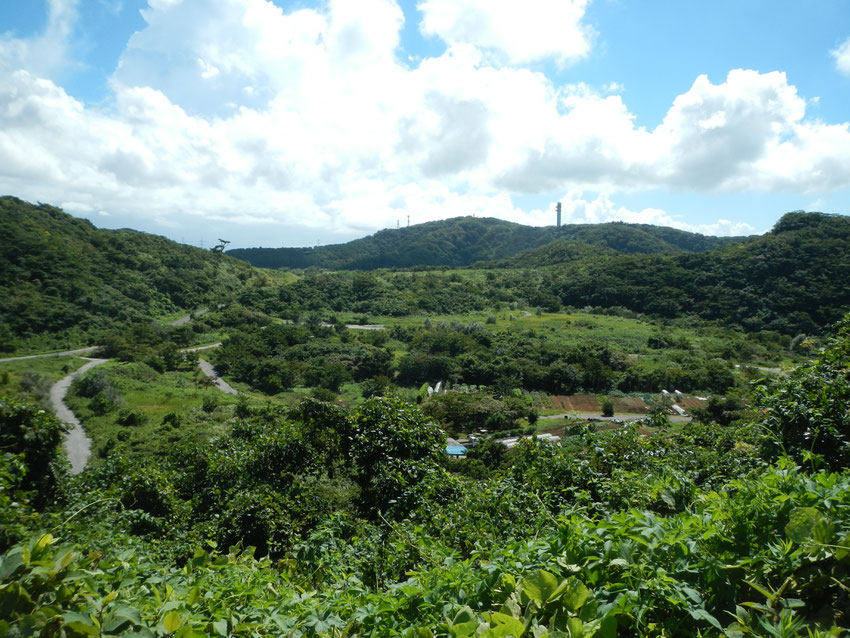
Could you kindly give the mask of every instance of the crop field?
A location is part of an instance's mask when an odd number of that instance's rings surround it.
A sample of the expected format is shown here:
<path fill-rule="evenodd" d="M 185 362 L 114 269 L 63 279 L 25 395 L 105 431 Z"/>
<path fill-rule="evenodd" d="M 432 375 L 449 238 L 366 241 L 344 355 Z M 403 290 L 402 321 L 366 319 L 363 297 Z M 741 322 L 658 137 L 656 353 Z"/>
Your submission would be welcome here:
<path fill-rule="evenodd" d="M 551 395 L 547 398 L 554 409 L 569 412 L 597 412 L 601 410 L 599 401 L 595 395 L 582 394 L 568 396 L 562 395 Z"/>

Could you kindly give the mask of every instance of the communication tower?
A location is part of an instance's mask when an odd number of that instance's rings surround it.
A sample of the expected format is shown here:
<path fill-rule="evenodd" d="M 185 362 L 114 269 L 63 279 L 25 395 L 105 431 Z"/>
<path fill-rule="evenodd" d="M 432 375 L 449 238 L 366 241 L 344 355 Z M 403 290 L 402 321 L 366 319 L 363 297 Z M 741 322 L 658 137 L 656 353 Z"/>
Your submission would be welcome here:
<path fill-rule="evenodd" d="M 561 202 L 557 202 L 556 206 L 557 220 L 557 227 L 561 227 L 561 213 L 562 207 Z"/>

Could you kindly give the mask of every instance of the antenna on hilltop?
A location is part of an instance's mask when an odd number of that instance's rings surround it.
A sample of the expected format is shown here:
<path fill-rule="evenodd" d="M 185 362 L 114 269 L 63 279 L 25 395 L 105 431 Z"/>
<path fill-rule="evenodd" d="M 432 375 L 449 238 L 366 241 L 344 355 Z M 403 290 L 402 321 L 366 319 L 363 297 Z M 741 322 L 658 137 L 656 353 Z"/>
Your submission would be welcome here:
<path fill-rule="evenodd" d="M 400 221 L 401 220 L 397 219 L 397 229 L 401 228 L 400 227 Z"/>
<path fill-rule="evenodd" d="M 407 218 L 407 227 L 411 226 L 410 225 L 410 216 L 408 213 Z"/>
<path fill-rule="evenodd" d="M 562 206 L 561 202 L 557 202 L 556 206 L 557 220 L 557 227 L 561 227 L 561 216 Z"/>

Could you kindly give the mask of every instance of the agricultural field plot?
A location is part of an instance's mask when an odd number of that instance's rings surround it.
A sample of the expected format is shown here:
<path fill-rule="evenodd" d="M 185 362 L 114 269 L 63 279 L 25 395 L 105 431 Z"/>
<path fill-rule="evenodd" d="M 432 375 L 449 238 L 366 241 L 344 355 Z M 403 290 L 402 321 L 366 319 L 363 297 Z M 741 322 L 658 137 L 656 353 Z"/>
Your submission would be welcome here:
<path fill-rule="evenodd" d="M 649 413 L 651 406 L 645 402 L 641 397 L 612 397 L 611 400 L 614 405 L 615 414 L 645 414 Z"/>
<path fill-rule="evenodd" d="M 601 409 L 599 401 L 595 395 L 582 394 L 568 396 L 562 395 L 549 395 L 548 397 L 553 409 L 560 410 L 567 412 L 599 412 Z"/>
<path fill-rule="evenodd" d="M 696 397 L 683 397 L 675 401 L 676 404 L 687 410 L 695 408 L 701 408 L 705 407 L 706 401 Z"/>

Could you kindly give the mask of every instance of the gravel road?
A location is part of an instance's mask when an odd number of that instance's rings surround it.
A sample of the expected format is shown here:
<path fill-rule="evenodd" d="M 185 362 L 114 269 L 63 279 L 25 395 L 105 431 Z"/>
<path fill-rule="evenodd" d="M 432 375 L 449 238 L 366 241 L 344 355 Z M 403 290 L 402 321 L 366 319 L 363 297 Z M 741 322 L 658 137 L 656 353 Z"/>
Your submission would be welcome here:
<path fill-rule="evenodd" d="M 95 353 L 96 351 L 100 349 L 99 345 L 75 350 L 41 354 L 13 357 L 0 359 L 0 362 L 5 362 L 31 359 L 48 357 L 71 356 L 75 356 Z"/>
<path fill-rule="evenodd" d="M 168 324 L 170 326 L 180 326 L 186 324 L 194 318 L 200 317 L 208 312 L 208 308 L 202 308 L 192 313 L 184 316 L 183 316 L 173 321 Z"/>
<path fill-rule="evenodd" d="M 610 422 L 616 420 L 626 422 L 640 420 L 648 415 L 625 414 L 608 417 L 602 416 L 598 413 L 589 413 L 585 412 L 581 413 L 575 413 L 564 413 L 537 417 L 541 420 L 551 420 L 575 417 L 584 420 L 591 419 L 595 419 L 601 422 Z M 691 417 L 687 416 L 672 415 L 668 415 L 669 422 L 686 423 L 691 421 Z"/>
<path fill-rule="evenodd" d="M 240 393 L 229 385 L 229 384 L 219 377 L 214 367 L 209 362 L 202 358 L 198 358 L 198 364 L 203 373 L 212 380 L 219 390 L 227 394 L 237 395 Z"/>
<path fill-rule="evenodd" d="M 50 392 L 50 401 L 55 414 L 62 422 L 69 424 L 71 428 L 66 437 L 64 444 L 71 466 L 73 474 L 79 474 L 84 468 L 90 455 L 90 442 L 78 419 L 65 403 L 64 399 L 73 380 L 88 370 L 109 360 L 88 358 L 89 362 L 71 374 L 65 377 L 53 385 Z"/>

